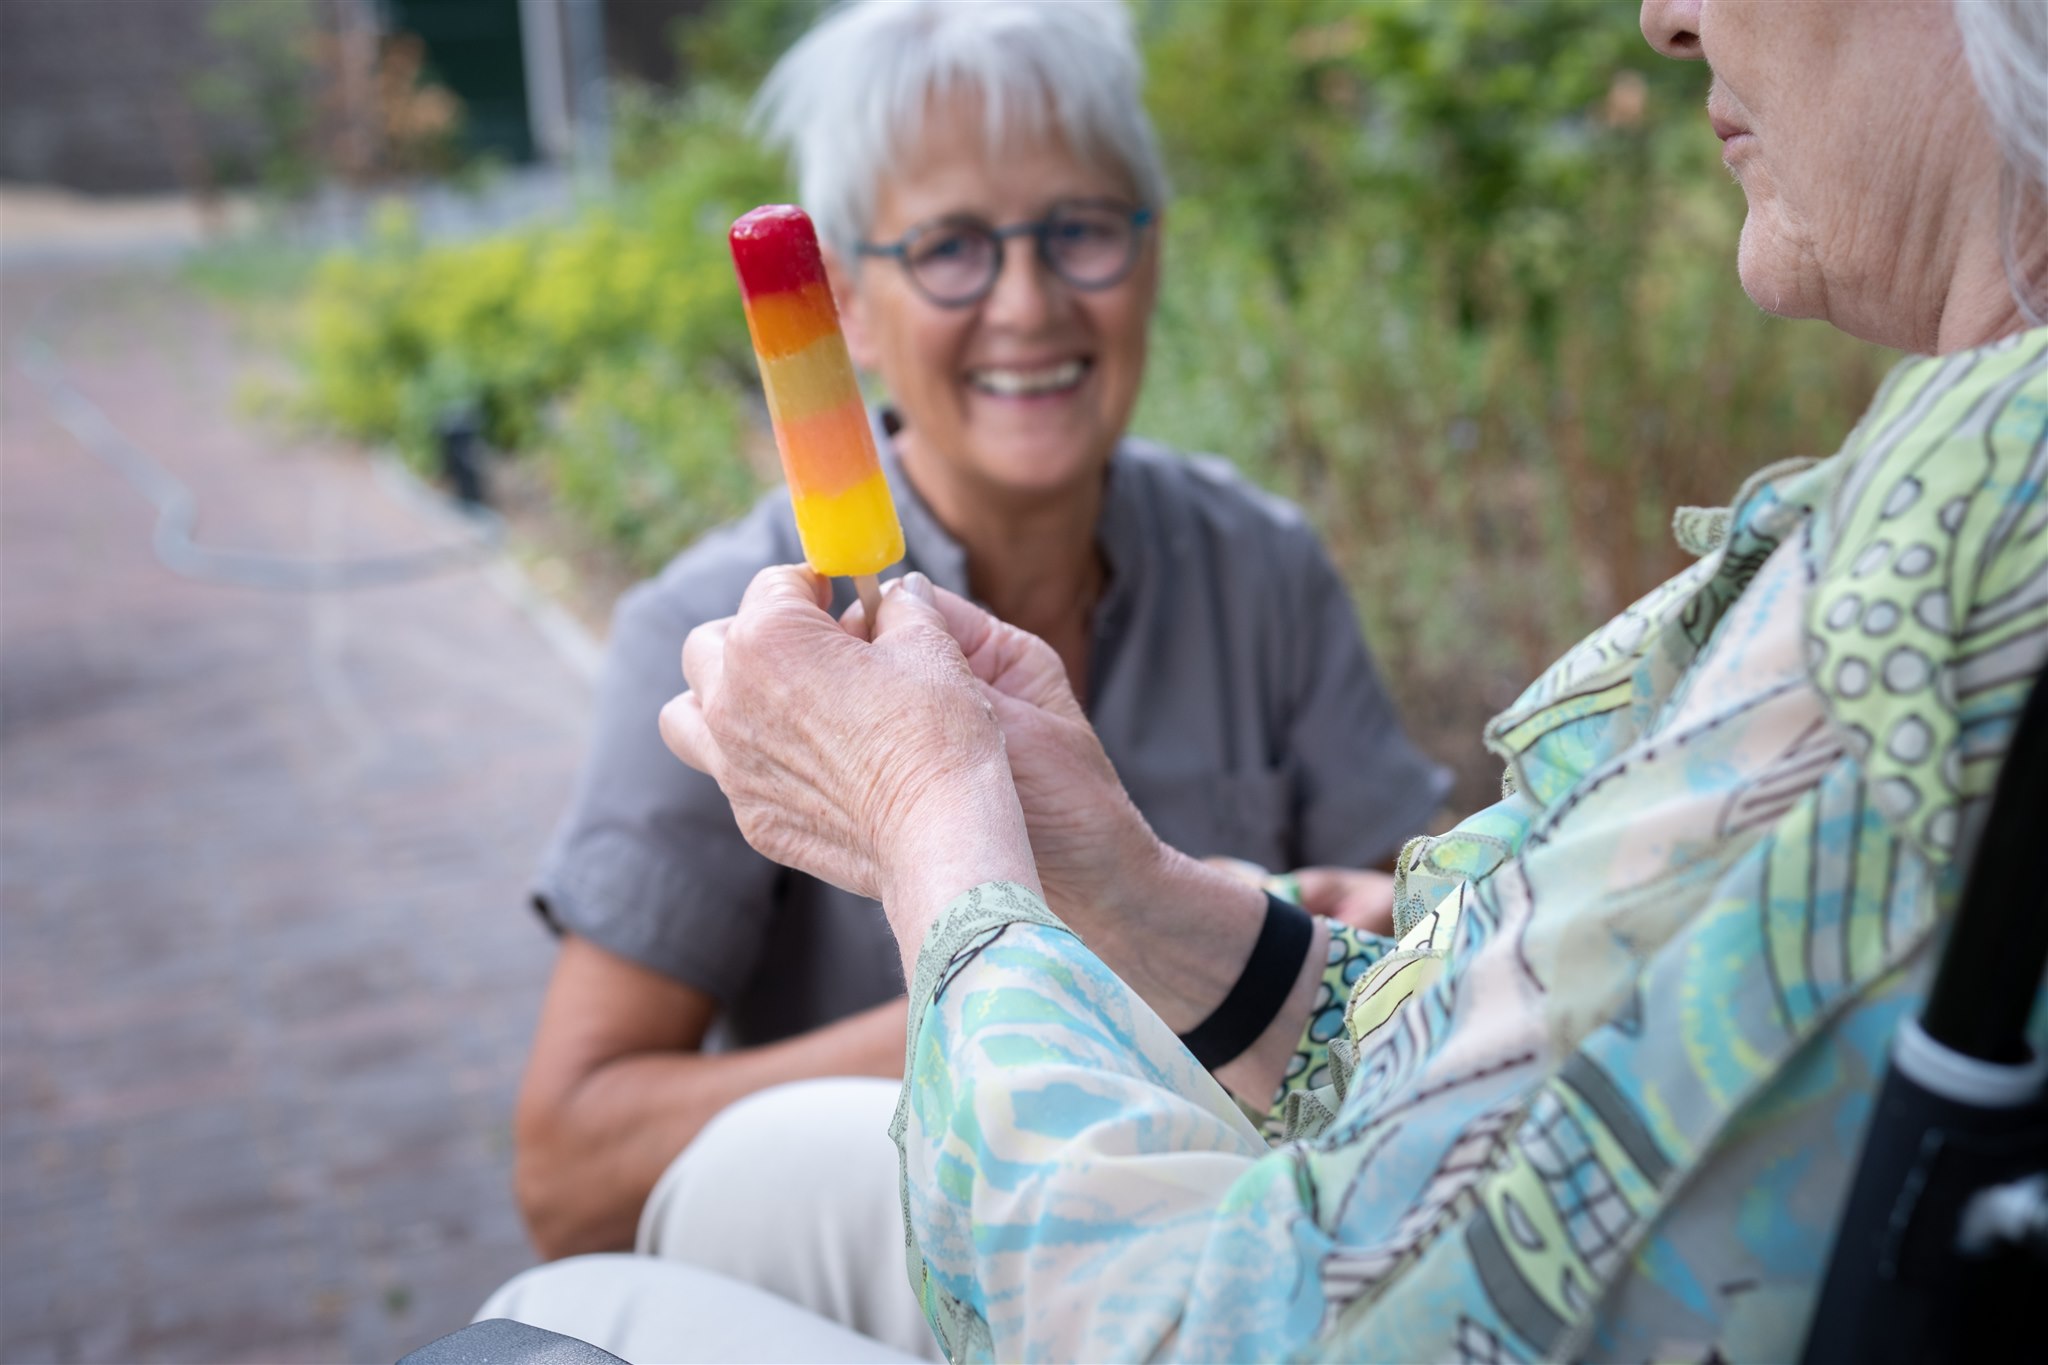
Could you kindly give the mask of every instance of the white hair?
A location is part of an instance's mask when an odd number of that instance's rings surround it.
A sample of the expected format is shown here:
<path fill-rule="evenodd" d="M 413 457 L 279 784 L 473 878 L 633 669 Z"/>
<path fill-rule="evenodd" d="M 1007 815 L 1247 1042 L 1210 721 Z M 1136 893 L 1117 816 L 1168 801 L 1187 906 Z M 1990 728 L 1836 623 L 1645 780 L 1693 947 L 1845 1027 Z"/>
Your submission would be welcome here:
<path fill-rule="evenodd" d="M 2042 322 L 2042 290 L 2048 281 L 2028 281 L 2015 243 L 2022 216 L 2030 206 L 2036 217 L 2048 208 L 2048 0 L 1955 0 L 1952 6 L 1973 80 L 2007 164 L 2001 242 L 2009 283 L 2024 313 L 2036 324 Z"/>
<path fill-rule="evenodd" d="M 766 79 L 754 106 L 755 127 L 792 156 L 801 202 L 813 218 L 824 243 L 850 263 L 872 220 L 879 187 L 917 136 L 933 100 L 962 94 L 980 101 L 985 147 L 994 158 L 1017 132 L 1038 137 L 1055 128 L 1076 154 L 1128 176 L 1142 204 L 1160 209 L 1169 191 L 1149 120 L 1140 101 L 1142 70 L 1128 14 L 1118 0 L 853 0 L 831 11 L 784 55 Z"/>

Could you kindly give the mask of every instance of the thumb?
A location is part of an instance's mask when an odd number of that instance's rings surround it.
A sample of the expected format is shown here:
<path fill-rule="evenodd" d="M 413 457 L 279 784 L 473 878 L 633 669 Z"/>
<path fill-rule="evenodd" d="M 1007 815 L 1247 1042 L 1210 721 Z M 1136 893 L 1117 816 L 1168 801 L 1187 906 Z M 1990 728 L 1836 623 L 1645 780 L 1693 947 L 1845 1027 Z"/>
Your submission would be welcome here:
<path fill-rule="evenodd" d="M 888 586 L 882 598 L 871 639 L 878 644 L 887 636 L 921 628 L 933 628 L 952 637 L 946 630 L 946 621 L 938 607 L 935 592 L 928 578 L 920 572 L 911 572 Z"/>

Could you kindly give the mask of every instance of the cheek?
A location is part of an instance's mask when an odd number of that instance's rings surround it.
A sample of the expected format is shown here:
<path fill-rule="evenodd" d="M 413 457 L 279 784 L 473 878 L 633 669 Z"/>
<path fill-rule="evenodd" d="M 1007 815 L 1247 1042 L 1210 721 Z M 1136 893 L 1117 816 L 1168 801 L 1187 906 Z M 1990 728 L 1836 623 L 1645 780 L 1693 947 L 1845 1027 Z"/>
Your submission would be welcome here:
<path fill-rule="evenodd" d="M 1113 297 L 1101 298 L 1092 312 L 1092 324 L 1105 361 L 1121 372 L 1141 369 L 1144 359 L 1151 306 L 1151 292 L 1148 281 L 1134 281 L 1127 288 L 1117 291 Z"/>
<path fill-rule="evenodd" d="M 900 400 L 940 391 L 954 384 L 961 366 L 968 329 L 955 315 L 926 307 L 918 312 L 907 311 L 892 320 L 897 324 L 890 329 L 881 366 L 885 383 Z"/>

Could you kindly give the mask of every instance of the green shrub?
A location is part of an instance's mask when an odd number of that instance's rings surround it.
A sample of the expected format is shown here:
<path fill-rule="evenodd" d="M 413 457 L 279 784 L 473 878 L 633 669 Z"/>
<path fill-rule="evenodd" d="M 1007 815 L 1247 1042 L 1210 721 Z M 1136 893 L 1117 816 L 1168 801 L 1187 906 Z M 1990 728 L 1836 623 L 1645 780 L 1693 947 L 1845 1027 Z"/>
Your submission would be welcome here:
<path fill-rule="evenodd" d="M 350 437 L 393 443 L 413 458 L 429 458 L 439 417 L 462 406 L 480 412 L 486 439 L 506 450 L 524 450 L 555 439 L 548 413 L 563 400 L 587 410 L 617 387 L 581 393 L 595 372 L 644 372 L 648 348 L 667 352 L 676 385 L 704 388 L 711 408 L 754 381 L 754 364 L 725 252 L 726 223 L 780 190 L 780 170 L 752 143 L 731 137 L 733 101 L 711 94 L 669 111 L 667 161 L 608 204 L 592 205 L 568 221 L 446 246 L 424 245 L 402 211 L 388 211 L 366 249 L 330 256 L 315 273 L 303 310 L 305 397 L 310 412 Z"/>
<path fill-rule="evenodd" d="M 690 375 L 670 348 L 654 345 L 593 367 L 564 406 L 560 434 L 547 444 L 548 467 L 555 491 L 571 514 L 617 548 L 640 572 L 651 573 L 704 532 L 745 510 L 760 490 L 757 460 L 746 456 L 761 446 L 761 417 L 737 386 Z"/>

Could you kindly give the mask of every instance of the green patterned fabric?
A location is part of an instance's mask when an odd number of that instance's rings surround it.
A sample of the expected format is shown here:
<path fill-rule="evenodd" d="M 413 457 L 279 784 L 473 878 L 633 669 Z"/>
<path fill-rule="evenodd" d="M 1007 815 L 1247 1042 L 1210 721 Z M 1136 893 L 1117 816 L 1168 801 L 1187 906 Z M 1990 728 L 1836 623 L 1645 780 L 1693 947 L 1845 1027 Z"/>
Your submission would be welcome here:
<path fill-rule="evenodd" d="M 1891 1033 L 1919 998 L 2011 731 L 2048 648 L 2048 329 L 1973 351 L 1900 364 L 1838 457 L 1759 472 L 1724 513 L 1682 513 L 1676 529 L 1702 559 L 1570 651 L 1486 730 L 1509 775 L 1499 804 L 1402 854 L 1395 940 L 1346 935 L 1324 981 L 1344 1001 L 1339 1029 L 1321 1009 L 1265 1134 L 1212 1082 L 1143 1003 L 1024 892 L 984 887 L 941 920 L 921 958 L 898 1139 L 904 1158 L 907 1253 L 929 1315 L 954 1359 L 1783 1359 L 1796 1353 Z"/>

